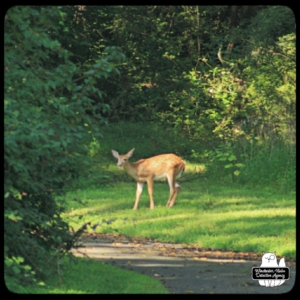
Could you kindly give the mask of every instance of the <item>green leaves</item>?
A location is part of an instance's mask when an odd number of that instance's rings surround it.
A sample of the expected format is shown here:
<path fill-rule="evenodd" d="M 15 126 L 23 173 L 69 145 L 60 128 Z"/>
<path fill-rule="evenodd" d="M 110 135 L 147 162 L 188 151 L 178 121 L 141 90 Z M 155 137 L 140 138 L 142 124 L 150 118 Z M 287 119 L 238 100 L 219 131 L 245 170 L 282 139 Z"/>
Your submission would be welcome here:
<path fill-rule="evenodd" d="M 230 156 L 229 154 L 228 161 L 235 161 L 236 160 L 236 156 L 231 154 Z"/>
<path fill-rule="evenodd" d="M 64 194 L 64 188 L 67 182 L 77 177 L 85 167 L 86 161 L 83 157 L 87 154 L 87 146 L 93 135 L 98 138 L 102 117 L 100 113 L 102 108 L 107 111 L 110 106 L 99 103 L 95 106 L 93 101 L 104 94 L 97 86 L 97 80 L 106 78 L 116 70 L 114 62 L 122 62 L 124 58 L 120 48 L 112 47 L 105 49 L 106 53 L 97 57 L 97 62 L 87 64 L 81 63 L 77 65 L 72 58 L 72 52 L 66 47 L 64 26 L 75 14 L 68 15 L 57 6 L 37 7 L 15 6 L 8 11 L 5 20 L 5 106 L 5 114 L 4 118 L 5 130 L 4 150 L 5 192 L 4 198 L 5 271 L 10 276 L 16 276 L 19 280 L 47 274 L 53 260 L 58 254 L 68 251 L 72 238 L 69 233 L 68 224 L 63 221 L 60 215 L 63 209 L 55 198 Z"/>
<path fill-rule="evenodd" d="M 232 175 L 230 176 L 239 176 L 241 172 L 241 169 L 245 167 L 245 163 L 237 162 L 238 158 L 237 155 L 233 154 L 235 151 L 232 146 L 233 145 L 227 144 L 221 144 L 216 148 L 214 152 L 211 151 L 207 153 L 207 155 L 213 162 L 216 158 L 218 162 L 217 162 L 221 170 L 221 178 L 223 179 L 226 174 L 227 173 Z M 232 177 L 232 181 L 233 179 L 235 177 Z"/>
<path fill-rule="evenodd" d="M 18 211 L 6 211 L 4 215 L 7 218 L 14 222 L 17 222 L 23 219 L 22 217 L 18 215 Z"/>
<path fill-rule="evenodd" d="M 232 173 L 236 176 L 237 176 L 241 173 L 239 172 L 241 171 L 237 170 Z"/>

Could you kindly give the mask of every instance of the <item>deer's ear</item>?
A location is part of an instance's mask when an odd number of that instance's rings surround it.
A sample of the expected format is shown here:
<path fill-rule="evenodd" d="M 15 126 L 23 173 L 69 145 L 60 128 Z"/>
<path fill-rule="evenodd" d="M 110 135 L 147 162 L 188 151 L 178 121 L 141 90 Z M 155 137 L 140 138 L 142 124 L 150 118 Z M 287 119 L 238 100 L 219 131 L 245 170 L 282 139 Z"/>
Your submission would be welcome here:
<path fill-rule="evenodd" d="M 127 154 L 128 157 L 131 157 L 132 156 L 135 149 L 136 148 L 134 148 L 130 150 Z"/>
<path fill-rule="evenodd" d="M 113 150 L 111 150 L 113 156 L 118 159 L 119 157 L 119 153 L 117 151 Z"/>

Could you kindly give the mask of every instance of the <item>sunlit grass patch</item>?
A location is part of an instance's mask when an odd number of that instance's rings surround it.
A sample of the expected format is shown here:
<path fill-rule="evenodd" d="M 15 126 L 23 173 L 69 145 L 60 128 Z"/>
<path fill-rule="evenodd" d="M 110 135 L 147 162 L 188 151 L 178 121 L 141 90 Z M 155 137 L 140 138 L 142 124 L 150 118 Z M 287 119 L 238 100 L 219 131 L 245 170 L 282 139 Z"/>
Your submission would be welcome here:
<path fill-rule="evenodd" d="M 107 232 L 122 233 L 133 236 L 147 237 L 163 241 L 183 243 L 188 243 L 199 247 L 238 251 L 270 252 L 275 251 L 279 255 L 287 255 L 295 258 L 295 214 L 296 200 L 294 194 L 278 194 L 269 189 L 253 189 L 234 184 L 226 185 L 201 178 L 184 182 L 184 176 L 181 180 L 182 188 L 176 200 L 175 206 L 167 209 L 166 205 L 169 195 L 169 188 L 167 182 L 154 182 L 154 196 L 155 210 L 149 210 L 149 197 L 146 184 L 140 201 L 138 210 L 133 211 L 136 185 L 135 181 L 128 178 L 128 182 L 117 182 L 110 186 L 101 186 L 67 193 L 68 211 L 64 216 L 74 228 L 78 228 L 85 222 L 101 223 L 96 230 L 98 232 Z M 193 164 L 188 163 L 187 174 L 193 174 Z M 111 224 L 102 223 L 102 219 L 107 220 L 115 219 Z M 73 198 L 81 199 L 81 204 Z"/>

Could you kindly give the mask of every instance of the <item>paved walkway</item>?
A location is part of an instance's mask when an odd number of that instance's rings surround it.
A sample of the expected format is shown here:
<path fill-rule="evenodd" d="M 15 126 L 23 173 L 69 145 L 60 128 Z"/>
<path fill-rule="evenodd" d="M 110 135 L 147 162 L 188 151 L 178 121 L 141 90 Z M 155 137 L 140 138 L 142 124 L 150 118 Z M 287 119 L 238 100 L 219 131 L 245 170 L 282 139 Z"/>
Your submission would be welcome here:
<path fill-rule="evenodd" d="M 93 234 L 82 238 L 81 242 L 83 246 L 72 251 L 76 256 L 82 256 L 86 255 L 91 258 L 97 259 L 125 269 L 134 271 L 160 280 L 163 284 L 171 293 L 178 294 L 198 293 L 213 294 L 240 293 L 245 294 L 268 293 L 275 294 L 289 292 L 293 287 L 295 282 L 296 266 L 295 262 L 290 262 L 286 259 L 286 266 L 290 268 L 290 279 L 285 281 L 281 286 L 275 287 L 268 287 L 260 286 L 256 280 L 252 280 L 251 275 L 252 267 L 259 267 L 262 259 L 253 253 L 222 252 L 210 250 L 204 251 L 186 245 L 167 243 L 161 243 L 143 239 L 132 241 L 123 236 L 118 236 L 98 234 Z"/>

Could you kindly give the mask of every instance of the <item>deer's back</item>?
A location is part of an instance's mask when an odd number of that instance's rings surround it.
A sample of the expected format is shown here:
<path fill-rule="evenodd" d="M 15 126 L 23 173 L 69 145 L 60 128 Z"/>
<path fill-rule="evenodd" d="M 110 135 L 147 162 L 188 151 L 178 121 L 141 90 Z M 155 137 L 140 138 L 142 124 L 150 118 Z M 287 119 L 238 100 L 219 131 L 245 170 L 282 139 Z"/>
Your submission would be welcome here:
<path fill-rule="evenodd" d="M 185 166 L 185 162 L 181 158 L 174 154 L 163 154 L 144 159 L 142 159 L 132 164 L 137 168 L 137 175 L 140 179 L 143 178 L 148 178 L 146 177 L 151 176 L 155 179 L 165 178 L 169 172 L 175 172 L 176 176 L 183 171 Z"/>

